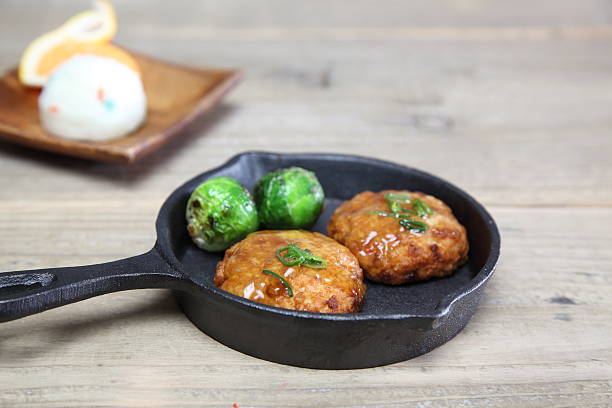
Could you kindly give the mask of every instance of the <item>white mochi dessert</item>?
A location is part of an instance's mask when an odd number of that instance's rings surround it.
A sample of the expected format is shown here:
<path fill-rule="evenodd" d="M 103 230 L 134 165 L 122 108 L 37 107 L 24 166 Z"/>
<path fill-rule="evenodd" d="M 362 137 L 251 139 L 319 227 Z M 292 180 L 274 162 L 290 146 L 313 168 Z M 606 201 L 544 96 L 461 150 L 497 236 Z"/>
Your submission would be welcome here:
<path fill-rule="evenodd" d="M 45 130 L 56 137 L 88 141 L 105 141 L 125 136 L 138 128 L 146 117 L 146 98 L 139 74 L 128 66 L 111 58 L 83 54 L 73 56 L 54 70 L 44 87 L 39 98 L 39 111 L 42 124 Z"/>

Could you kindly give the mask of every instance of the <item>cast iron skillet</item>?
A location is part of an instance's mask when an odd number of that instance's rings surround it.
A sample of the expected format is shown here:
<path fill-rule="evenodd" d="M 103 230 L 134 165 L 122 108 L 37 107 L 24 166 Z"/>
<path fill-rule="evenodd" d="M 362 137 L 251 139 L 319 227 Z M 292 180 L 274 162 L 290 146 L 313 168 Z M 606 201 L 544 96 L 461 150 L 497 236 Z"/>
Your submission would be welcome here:
<path fill-rule="evenodd" d="M 481 205 L 460 189 L 432 175 L 404 166 L 362 157 L 328 154 L 280 154 L 253 152 L 237 155 L 220 167 L 199 175 L 178 188 L 163 204 L 156 223 L 158 238 L 153 250 L 135 257 L 97 265 L 15 272 L 0 274 L 0 321 L 9 321 L 95 296 L 117 291 L 142 288 L 174 288 L 182 310 L 199 329 L 227 346 L 256 357 L 288 365 L 325 369 L 348 369 L 378 366 L 405 360 L 426 353 L 451 339 L 465 326 L 475 310 L 486 283 L 493 273 L 500 251 L 500 237 L 493 219 Z M 467 228 L 470 245 L 469 261 L 450 277 L 416 284 L 394 287 L 368 282 L 363 311 L 355 314 L 323 314 L 282 309 L 257 303 L 222 291 L 211 285 L 215 267 L 222 255 L 205 252 L 193 245 L 186 231 L 185 206 L 189 195 L 197 185 L 209 177 L 222 175 L 236 178 L 250 189 L 258 178 L 272 170 L 290 166 L 299 166 L 316 172 L 327 196 L 324 212 L 313 229 L 324 233 L 330 215 L 341 202 L 364 190 L 403 189 L 423 191 L 439 198 L 450 206 L 461 223 Z"/>

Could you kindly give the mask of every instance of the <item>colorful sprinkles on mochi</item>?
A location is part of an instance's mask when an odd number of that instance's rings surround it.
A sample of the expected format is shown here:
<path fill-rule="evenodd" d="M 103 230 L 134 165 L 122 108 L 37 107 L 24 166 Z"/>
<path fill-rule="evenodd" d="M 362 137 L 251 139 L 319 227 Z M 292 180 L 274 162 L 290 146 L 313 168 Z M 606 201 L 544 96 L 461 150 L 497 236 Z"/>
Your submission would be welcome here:
<path fill-rule="evenodd" d="M 106 109 L 110 111 L 114 110 L 115 106 L 115 104 L 112 100 L 106 99 L 105 95 L 105 91 L 104 88 L 98 88 L 97 93 L 97 99 L 103 104 Z"/>

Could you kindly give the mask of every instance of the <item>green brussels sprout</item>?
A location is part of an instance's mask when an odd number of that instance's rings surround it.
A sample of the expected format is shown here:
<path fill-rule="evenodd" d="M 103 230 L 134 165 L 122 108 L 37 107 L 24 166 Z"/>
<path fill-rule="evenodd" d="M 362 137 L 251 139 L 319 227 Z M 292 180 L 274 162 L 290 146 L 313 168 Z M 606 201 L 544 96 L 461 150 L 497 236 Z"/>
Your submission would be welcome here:
<path fill-rule="evenodd" d="M 271 172 L 259 179 L 254 188 L 254 195 L 261 222 L 266 228 L 289 229 L 301 229 L 308 228 L 314 224 L 323 208 L 324 198 L 323 189 L 314 173 L 298 167 L 292 167 Z"/>
<path fill-rule="evenodd" d="M 186 217 L 188 224 L 187 229 L 193 241 L 198 247 L 210 251 L 221 251 L 226 249 L 243 238 L 250 233 L 256 231 L 259 225 L 259 221 L 256 206 L 247 190 L 237 181 L 228 177 L 215 177 L 207 180 L 195 189 L 188 200 L 186 211 Z"/>

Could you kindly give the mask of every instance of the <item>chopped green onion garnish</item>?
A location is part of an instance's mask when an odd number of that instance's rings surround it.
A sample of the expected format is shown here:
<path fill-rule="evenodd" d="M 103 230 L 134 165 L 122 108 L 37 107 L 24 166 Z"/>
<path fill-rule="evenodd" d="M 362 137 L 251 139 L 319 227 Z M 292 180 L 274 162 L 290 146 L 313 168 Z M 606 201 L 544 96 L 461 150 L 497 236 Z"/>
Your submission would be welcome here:
<path fill-rule="evenodd" d="M 312 268 L 319 269 L 323 269 L 327 267 L 327 264 L 325 260 L 319 257 L 318 257 L 312 256 L 314 257 L 305 260 L 303 264 L 305 266 Z"/>
<path fill-rule="evenodd" d="M 425 223 L 407 218 L 404 218 L 399 221 L 400 225 L 404 227 L 413 231 L 424 232 L 426 231 L 427 227 Z"/>
<path fill-rule="evenodd" d="M 304 258 L 299 248 L 292 244 L 288 246 L 280 249 L 276 251 L 276 255 L 283 264 L 287 266 L 293 266 L 298 265 L 304 262 Z"/>
<path fill-rule="evenodd" d="M 284 265 L 289 266 L 303 265 L 312 268 L 322 269 L 327 267 L 326 261 L 322 258 L 313 254 L 309 249 L 301 249 L 294 244 L 291 244 L 276 251 L 276 256 Z"/>
<path fill-rule="evenodd" d="M 267 274 L 279 279 L 286 289 L 290 297 L 293 297 L 293 292 L 291 287 L 289 284 L 283 277 L 276 273 L 272 271 L 268 270 L 263 270 L 263 274 Z"/>
<path fill-rule="evenodd" d="M 417 198 L 412 198 L 406 194 L 396 193 L 387 193 L 383 196 L 389 207 L 390 212 L 380 211 L 374 211 L 369 213 L 382 216 L 386 216 L 400 219 L 400 225 L 413 231 L 425 232 L 427 229 L 427 225 L 422 222 L 414 220 L 409 215 L 414 215 L 422 218 L 426 218 L 435 212 L 423 201 Z M 412 210 L 402 207 L 401 203 L 411 203 L 413 209 Z"/>
<path fill-rule="evenodd" d="M 412 199 L 411 198 L 411 197 L 405 194 L 397 193 L 387 193 L 383 196 L 388 203 L 393 202 L 397 202 L 410 203 Z"/>
<path fill-rule="evenodd" d="M 434 212 L 426 203 L 421 200 L 417 198 L 416 197 L 413 201 L 413 207 L 416 211 L 417 215 L 420 217 L 425 218 L 429 215 L 432 215 Z"/>
<path fill-rule="evenodd" d="M 417 215 L 418 217 L 418 213 L 415 211 L 403 208 L 402 206 L 401 209 L 401 214 L 406 214 Z"/>

